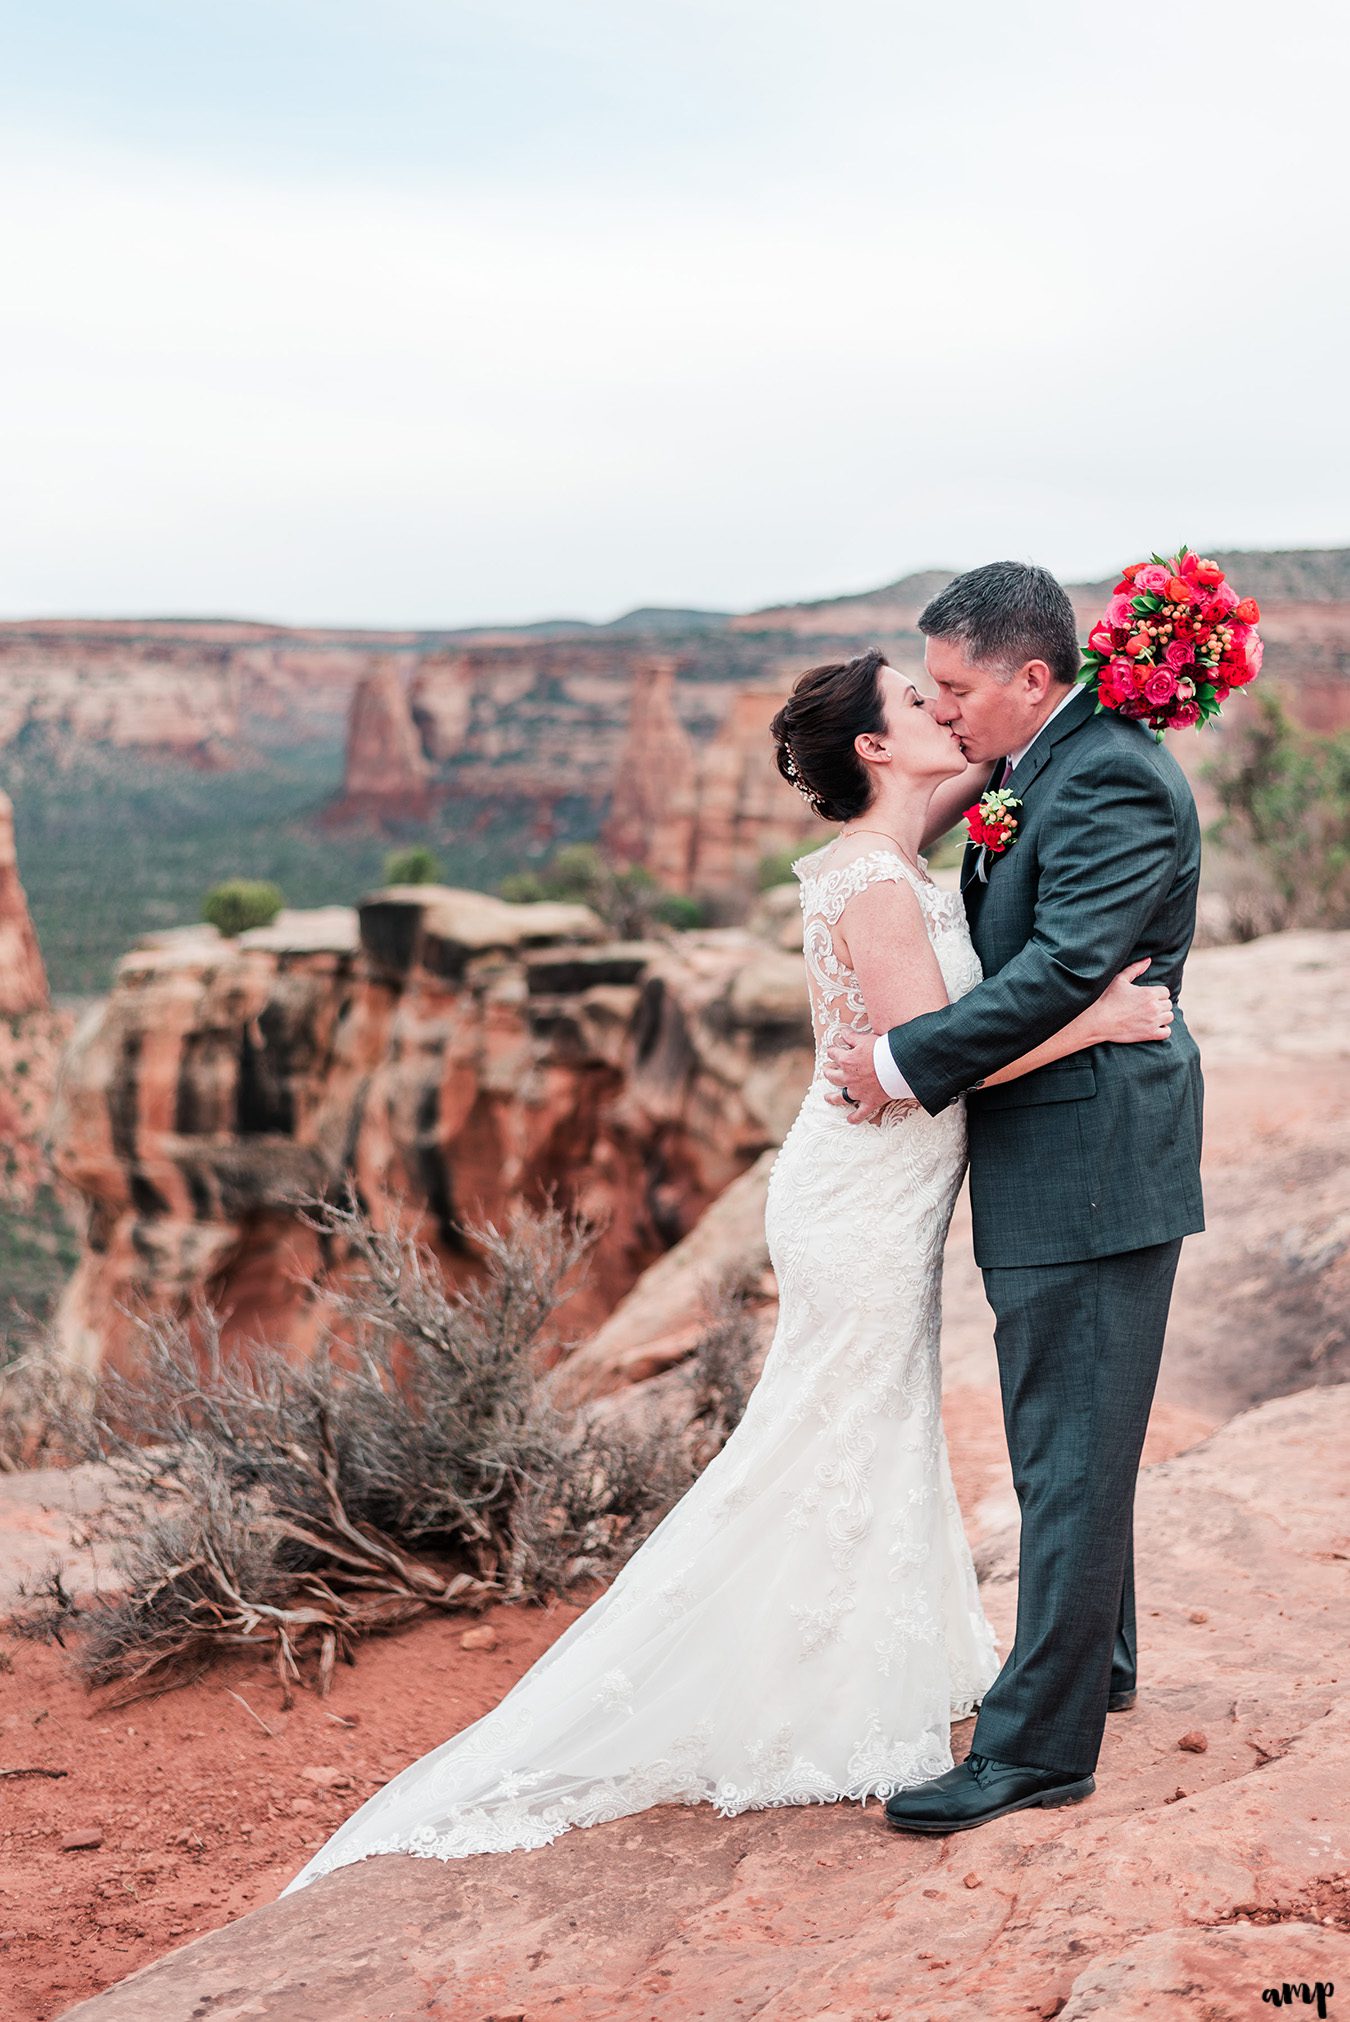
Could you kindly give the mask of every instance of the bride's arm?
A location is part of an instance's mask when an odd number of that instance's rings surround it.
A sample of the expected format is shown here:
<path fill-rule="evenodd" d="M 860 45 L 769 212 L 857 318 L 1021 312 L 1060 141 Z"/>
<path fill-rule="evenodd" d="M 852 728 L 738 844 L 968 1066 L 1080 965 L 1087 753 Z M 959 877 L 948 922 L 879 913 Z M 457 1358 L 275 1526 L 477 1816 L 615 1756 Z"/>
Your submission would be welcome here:
<path fill-rule="evenodd" d="M 988 762 L 968 766 L 954 779 L 944 781 L 937 789 L 930 804 L 921 847 L 925 852 L 950 831 L 970 807 L 977 802 L 991 776 L 992 768 Z"/>
<path fill-rule="evenodd" d="M 871 1029 L 879 1033 L 948 1004 L 948 995 L 915 892 L 906 882 L 875 882 L 849 901 L 833 934 L 838 953 L 857 976 Z M 990 1086 L 1010 1081 L 1096 1044 L 1156 1041 L 1168 1038 L 1174 1013 L 1169 992 L 1164 986 L 1142 986 L 1133 980 L 1149 967 L 1148 959 L 1137 961 L 1116 977 L 1099 998 L 1045 1042 L 975 1085 Z"/>
<path fill-rule="evenodd" d="M 1174 1012 L 1169 991 L 1164 986 L 1143 986 L 1134 981 L 1151 965 L 1148 957 L 1126 968 L 1091 1005 L 1040 1046 L 974 1085 L 987 1087 L 1011 1081 L 1062 1058 L 1101 1043 L 1128 1044 L 1169 1039 Z"/>

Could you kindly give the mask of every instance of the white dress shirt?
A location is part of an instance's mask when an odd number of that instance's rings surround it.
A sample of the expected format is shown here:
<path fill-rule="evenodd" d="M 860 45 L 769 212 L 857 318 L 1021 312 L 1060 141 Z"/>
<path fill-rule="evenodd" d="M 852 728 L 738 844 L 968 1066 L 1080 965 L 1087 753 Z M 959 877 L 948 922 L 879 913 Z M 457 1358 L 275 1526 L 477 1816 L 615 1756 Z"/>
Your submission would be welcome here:
<path fill-rule="evenodd" d="M 886 1034 L 881 1034 L 874 1043 L 873 1061 L 876 1078 L 887 1095 L 893 1100 L 913 1100 L 913 1092 L 896 1064 Z M 1074 684 L 1023 746 L 1008 755 L 1008 762 L 1014 771 L 1025 758 L 1038 738 L 1048 726 L 1080 692 L 1078 684 Z"/>

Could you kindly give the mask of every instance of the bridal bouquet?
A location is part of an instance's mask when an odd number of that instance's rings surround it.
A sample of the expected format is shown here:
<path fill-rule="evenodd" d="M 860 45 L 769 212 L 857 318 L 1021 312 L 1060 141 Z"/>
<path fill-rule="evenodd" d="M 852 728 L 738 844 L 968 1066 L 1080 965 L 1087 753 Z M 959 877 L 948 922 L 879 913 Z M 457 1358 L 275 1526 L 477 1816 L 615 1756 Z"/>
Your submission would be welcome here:
<path fill-rule="evenodd" d="M 1219 566 L 1183 548 L 1175 556 L 1127 566 L 1101 618 L 1091 630 L 1079 681 L 1095 690 L 1098 706 L 1148 723 L 1160 740 L 1164 731 L 1200 725 L 1217 717 L 1231 690 L 1247 685 L 1260 671 L 1264 648 L 1256 627 L 1261 616 L 1255 599 L 1239 599 Z"/>

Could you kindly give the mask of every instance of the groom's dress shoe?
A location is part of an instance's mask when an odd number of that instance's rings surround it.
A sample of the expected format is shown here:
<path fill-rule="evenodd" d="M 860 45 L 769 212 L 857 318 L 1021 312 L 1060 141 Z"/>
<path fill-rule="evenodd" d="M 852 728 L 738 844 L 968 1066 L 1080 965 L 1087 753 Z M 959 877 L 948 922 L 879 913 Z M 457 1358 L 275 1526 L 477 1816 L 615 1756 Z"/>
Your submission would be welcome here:
<path fill-rule="evenodd" d="M 1127 1710 L 1135 1705 L 1138 1696 L 1136 1688 L 1126 1688 L 1110 1692 L 1107 1702 L 1108 1712 Z"/>
<path fill-rule="evenodd" d="M 1021 1808 L 1058 1806 L 1079 1801 L 1095 1791 L 1095 1778 L 1009 1764 L 973 1752 L 965 1761 L 927 1783 L 901 1790 L 886 1801 L 887 1823 L 899 1830 L 927 1834 L 943 1834 L 970 1829 Z"/>

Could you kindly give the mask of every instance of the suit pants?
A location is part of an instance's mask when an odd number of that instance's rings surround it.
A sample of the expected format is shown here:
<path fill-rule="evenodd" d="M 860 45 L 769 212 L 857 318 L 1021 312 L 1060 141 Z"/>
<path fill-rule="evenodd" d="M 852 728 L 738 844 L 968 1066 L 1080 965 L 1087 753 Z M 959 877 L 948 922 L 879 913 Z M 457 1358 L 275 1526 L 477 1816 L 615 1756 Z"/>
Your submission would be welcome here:
<path fill-rule="evenodd" d="M 1132 1534 L 1136 1476 L 1158 1372 L 1181 1240 L 1078 1263 L 984 1270 L 985 1290 L 996 1315 L 996 1343 L 1007 1441 L 1022 1518 L 1015 1644 L 982 1704 L 970 1748 L 998 1760 L 1086 1775 L 1096 1766 L 1110 1691 L 1135 1685 L 1135 1639 Z"/>

